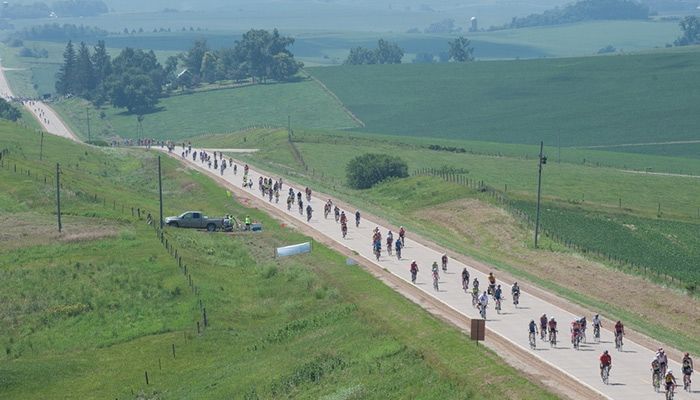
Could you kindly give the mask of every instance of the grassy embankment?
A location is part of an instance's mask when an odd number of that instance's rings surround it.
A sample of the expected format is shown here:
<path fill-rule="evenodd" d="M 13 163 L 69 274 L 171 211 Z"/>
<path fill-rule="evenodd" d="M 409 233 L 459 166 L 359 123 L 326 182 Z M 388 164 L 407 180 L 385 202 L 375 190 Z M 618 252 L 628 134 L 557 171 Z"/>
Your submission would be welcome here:
<path fill-rule="evenodd" d="M 454 138 L 510 143 L 538 144 L 542 139 L 549 145 L 576 146 L 609 145 L 628 143 L 659 142 L 698 139 L 695 130 L 697 123 L 692 107 L 692 90 L 686 90 L 697 85 L 700 54 L 695 47 L 681 51 L 665 51 L 626 56 L 493 62 L 480 62 L 465 64 L 364 66 L 346 66 L 334 68 L 312 68 L 308 71 L 327 85 L 366 125 L 366 131 L 406 135 Z M 687 155 L 681 144 L 679 152 Z"/>
<path fill-rule="evenodd" d="M 463 232 L 455 232 L 454 227 L 427 216 L 437 209 L 451 207 L 452 202 L 473 199 L 488 203 L 493 200 L 461 186 L 444 182 L 439 178 L 415 178 L 386 184 L 368 191 L 355 191 L 344 186 L 344 166 L 352 156 L 368 152 L 398 154 L 408 162 L 410 169 L 450 167 L 465 168 L 471 180 L 483 180 L 497 188 L 508 182 L 508 196 L 528 208 L 536 187 L 536 163 L 531 159 L 437 152 L 418 146 L 415 139 L 376 137 L 354 134 L 325 135 L 296 131 L 297 145 L 309 169 L 304 169 L 291 154 L 284 131 L 267 130 L 228 135 L 215 135 L 194 139 L 195 145 L 213 147 L 255 147 L 263 150 L 251 155 L 237 155 L 270 171 L 285 174 L 300 182 L 325 190 L 386 218 L 398 225 L 404 225 L 450 248 L 490 263 L 583 305 L 623 319 L 640 331 L 679 347 L 700 349 L 700 342 L 687 336 L 681 322 L 666 330 L 657 329 L 649 311 L 654 305 L 644 304 L 649 309 L 628 309 L 622 300 L 608 297 L 570 281 L 572 275 L 561 282 L 550 272 L 548 278 L 537 272 L 540 261 L 550 259 L 555 265 L 561 255 L 574 268 L 582 256 L 543 236 L 543 251 L 532 250 L 530 230 L 516 220 L 509 223 L 518 229 L 506 234 L 514 240 L 500 248 L 497 235 L 486 243 L 480 239 L 467 240 Z M 629 259 L 653 272 L 672 275 L 686 284 L 698 278 L 698 226 L 694 207 L 698 189 L 694 179 L 634 174 L 608 168 L 553 163 L 545 169 L 545 202 L 543 227 L 576 244 Z M 670 204 L 680 199 L 686 199 L 663 211 L 663 219 L 656 218 L 657 200 Z M 590 271 L 605 271 L 607 261 L 594 256 Z M 669 264 L 664 255 L 673 254 L 672 260 L 682 260 L 682 266 Z M 532 258 L 521 259 L 519 253 L 531 252 Z M 618 195 L 624 199 L 623 209 L 618 209 Z M 584 201 L 570 193 L 586 193 Z M 452 213 L 457 216 L 465 211 L 452 207 Z M 679 301 L 695 301 L 680 294 Z M 501 226 L 504 217 L 490 223 Z M 601 235 L 599 229 L 606 229 L 606 235 Z M 636 275 L 638 270 L 626 271 Z M 626 279 L 616 275 L 615 279 Z"/>
<path fill-rule="evenodd" d="M 359 268 L 345 266 L 345 258 L 315 243 L 313 253 L 296 258 L 273 259 L 273 247 L 308 240 L 259 212 L 232 202 L 214 182 L 195 172 L 182 169 L 177 162 L 166 157 L 163 161 L 166 215 L 185 209 L 201 209 L 211 214 L 250 214 L 264 224 L 265 232 L 255 236 L 214 234 L 169 229 L 164 233 L 188 267 L 199 294 L 193 294 L 175 260 L 169 256 L 146 223 L 131 216 L 131 205 L 156 210 L 155 153 L 87 147 L 54 137 L 45 138 L 44 161 L 38 161 L 37 136 L 9 124 L 0 124 L 2 147 L 11 149 L 0 171 L 0 208 L 5 231 L 0 266 L 3 283 L 0 337 L 4 361 L 1 367 L 0 398 L 47 398 L 66 395 L 83 398 L 165 397 L 169 398 L 278 397 L 319 398 L 324 396 L 374 398 L 466 398 L 487 391 L 500 397 L 541 399 L 552 397 L 508 368 L 492 353 L 469 343 L 461 333 L 428 315 Z M 64 234 L 56 234 L 51 173 L 57 161 L 62 164 Z M 202 334 L 196 334 L 195 321 L 201 321 L 200 299 L 206 308 L 210 325 Z M 150 385 L 145 385 L 144 373 L 148 370 Z"/>

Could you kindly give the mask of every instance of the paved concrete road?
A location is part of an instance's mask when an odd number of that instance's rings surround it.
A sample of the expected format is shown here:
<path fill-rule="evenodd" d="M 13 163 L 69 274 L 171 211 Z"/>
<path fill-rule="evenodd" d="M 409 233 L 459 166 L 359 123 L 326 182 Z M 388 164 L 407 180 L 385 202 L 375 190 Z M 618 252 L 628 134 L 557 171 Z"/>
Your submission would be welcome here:
<path fill-rule="evenodd" d="M 28 111 L 34 115 L 48 133 L 73 140 L 78 141 L 77 137 L 73 133 L 63 122 L 54 110 L 45 103 L 40 101 L 21 101 Z M 0 96 L 8 101 L 15 98 L 13 93 L 4 73 L 5 69 L 0 65 Z"/>
<path fill-rule="evenodd" d="M 593 334 L 590 325 L 587 333 L 589 343 L 582 344 L 579 351 L 572 348 L 568 332 L 570 323 L 576 316 L 531 294 L 523 287 L 519 308 L 514 307 L 510 298 L 510 282 L 498 281 L 504 285 L 507 300 L 503 303 L 501 315 L 495 312 L 493 304 L 489 304 L 486 324 L 493 334 L 498 334 L 520 347 L 608 398 L 621 400 L 646 399 L 663 399 L 665 395 L 654 392 L 651 383 L 650 363 L 654 355 L 652 351 L 629 340 L 625 340 L 622 352 L 615 350 L 613 333 L 607 329 L 602 330 L 600 344 L 591 343 Z M 471 304 L 471 297 L 461 289 L 461 272 L 464 267 L 468 268 L 472 278 L 477 277 L 483 290 L 487 287 L 487 277 L 469 266 L 450 259 L 447 273 L 440 272 L 439 291 L 434 291 L 432 283 L 431 266 L 434 261 L 440 262 L 441 253 L 411 240 L 411 232 L 407 233 L 406 247 L 400 260 L 383 252 L 378 262 L 374 257 L 371 246 L 372 231 L 378 224 L 363 218 L 358 229 L 354 223 L 354 209 L 345 211 L 348 217 L 348 235 L 346 239 L 342 238 L 339 224 L 335 222 L 332 214 L 325 220 L 323 213 L 323 205 L 330 196 L 314 191 L 311 204 L 314 210 L 309 226 L 357 253 L 368 261 L 378 265 L 410 283 L 409 267 L 411 260 L 416 259 L 420 269 L 416 285 L 423 291 L 470 318 L 479 318 L 478 312 Z M 537 338 L 536 350 L 530 350 L 527 327 L 531 319 L 537 321 L 544 312 L 550 317 L 554 316 L 559 322 L 559 342 L 555 348 Z M 614 358 L 609 385 L 603 384 L 599 375 L 598 358 L 604 349 L 608 349 Z M 291 212 L 286 211 L 286 196 L 289 186 L 286 182 L 279 201 L 275 206 L 297 219 L 300 224 L 307 224 L 306 217 L 299 214 L 297 205 L 293 206 Z M 242 163 L 238 162 L 238 174 L 234 176 L 230 167 L 222 178 L 238 187 L 242 187 Z M 248 191 L 260 201 L 270 202 L 260 194 L 257 183 L 261 173 L 251 168 L 250 175 L 254 182 L 254 189 Z M 191 156 L 185 162 L 211 175 L 222 177 L 219 172 L 209 169 L 198 161 L 193 163 Z M 700 385 L 692 395 L 677 389 L 676 399 L 700 399 Z M 679 364 L 672 362 L 670 366 L 682 384 Z M 388 228 L 379 226 L 384 242 Z M 296 192 L 303 191 L 302 187 L 294 187 Z M 398 233 L 394 231 L 394 239 L 398 238 Z M 589 321 L 593 316 L 587 315 Z"/>

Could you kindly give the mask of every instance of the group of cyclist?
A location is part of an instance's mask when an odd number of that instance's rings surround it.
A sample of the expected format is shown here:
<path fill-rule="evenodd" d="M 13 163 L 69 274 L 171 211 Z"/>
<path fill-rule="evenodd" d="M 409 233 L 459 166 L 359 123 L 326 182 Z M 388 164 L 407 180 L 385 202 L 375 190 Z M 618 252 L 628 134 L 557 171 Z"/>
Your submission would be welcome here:
<path fill-rule="evenodd" d="M 496 310 L 500 313 L 501 303 L 504 299 L 503 290 L 492 272 L 487 276 L 488 286 L 487 291 L 481 291 L 478 278 L 474 277 L 470 287 L 470 274 L 466 267 L 461 272 L 462 287 L 465 293 L 471 292 L 473 306 L 479 309 L 480 315 L 485 319 L 490 296 L 494 302 Z M 661 347 L 651 361 L 652 381 L 654 388 L 658 391 L 663 381 L 668 398 L 672 398 L 677 382 L 672 370 L 667 369 L 669 360 Z M 539 319 L 539 325 L 533 318 L 528 325 L 528 334 L 531 347 L 535 349 L 538 332 L 541 340 L 549 342 L 551 346 L 556 346 L 558 329 L 556 319 L 543 314 Z M 276 180 L 260 177 L 258 182 L 262 195 L 272 201 L 279 202 L 279 193 L 282 189 L 282 179 Z M 587 320 L 585 316 L 571 321 L 571 343 L 575 349 L 579 349 L 580 344 L 586 342 Z M 398 237 L 395 241 L 394 234 L 390 229 L 386 235 L 385 241 L 387 252 L 392 257 L 392 249 L 399 260 L 401 260 L 401 252 L 405 245 L 405 228 L 400 226 Z M 340 223 L 343 239 L 347 234 L 347 215 L 329 199 L 324 205 L 324 219 L 333 212 L 336 223 Z M 304 209 L 303 194 L 290 187 L 287 199 L 287 209 L 291 210 L 292 206 L 297 202 L 300 215 L 306 211 L 307 221 L 310 221 L 313 210 L 309 203 Z M 689 353 L 685 353 L 682 363 L 683 385 L 684 389 L 690 391 L 691 377 L 693 370 L 693 361 Z M 439 275 L 440 265 L 443 272 L 447 272 L 448 258 L 446 254 L 442 254 L 439 266 L 437 261 L 433 262 L 431 269 L 434 290 L 439 291 Z M 599 357 L 601 379 L 606 383 L 612 366 L 612 356 L 606 349 Z M 378 261 L 382 250 L 382 234 L 377 226 L 372 233 L 372 249 Z M 616 321 L 614 328 L 616 349 L 621 351 L 623 346 L 624 326 L 621 321 Z M 595 343 L 599 342 L 602 323 L 600 316 L 596 314 L 591 321 Z M 520 288 L 516 281 L 511 287 L 511 294 L 514 306 L 519 307 Z M 411 260 L 410 267 L 411 280 L 415 285 L 419 269 L 416 260 Z M 252 181 L 248 177 L 249 166 L 244 165 L 243 186 L 252 188 Z M 304 191 L 307 203 L 311 202 L 312 191 L 307 187 Z M 202 153 L 199 158 L 205 163 L 210 162 L 211 158 L 210 154 Z M 355 211 L 355 225 L 359 228 L 361 217 L 360 211 Z M 231 160 L 228 165 L 234 165 L 234 174 L 238 168 Z"/>

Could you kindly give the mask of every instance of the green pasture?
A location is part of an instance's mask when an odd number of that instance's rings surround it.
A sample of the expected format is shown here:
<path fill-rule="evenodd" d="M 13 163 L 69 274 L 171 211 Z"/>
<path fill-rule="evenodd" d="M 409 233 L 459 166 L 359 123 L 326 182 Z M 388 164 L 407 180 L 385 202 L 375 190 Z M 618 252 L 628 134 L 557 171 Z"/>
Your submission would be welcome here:
<path fill-rule="evenodd" d="M 454 138 L 510 143 L 536 144 L 543 140 L 549 145 L 574 146 L 695 140 L 697 120 L 693 111 L 692 87 L 696 86 L 700 52 L 691 49 L 684 52 L 676 51 L 634 55 L 540 60 L 478 62 L 466 64 L 346 66 L 334 68 L 310 68 L 309 72 L 328 86 L 366 125 L 366 131 L 412 136 Z"/>
<path fill-rule="evenodd" d="M 319 398 L 323 396 L 451 398 L 474 396 L 486 390 L 502 397 L 529 399 L 555 398 L 505 365 L 494 353 L 469 343 L 462 333 L 422 311 L 360 268 L 347 266 L 343 257 L 315 242 L 313 253 L 296 258 L 274 259 L 272 249 L 276 246 L 310 240 L 281 226 L 269 216 L 234 202 L 213 181 L 193 171 L 183 170 L 175 160 L 163 157 L 165 213 L 172 214 L 185 209 L 200 209 L 212 214 L 250 215 L 263 223 L 265 231 L 252 237 L 167 229 L 164 236 L 186 264 L 199 294 L 194 295 L 175 259 L 169 255 L 143 218 L 131 217 L 131 205 L 152 212 L 156 209 L 155 152 L 87 147 L 47 135 L 42 160 L 38 159 L 37 135 L 6 123 L 0 124 L 3 149 L 9 149 L 0 169 L 0 214 L 5 225 L 0 262 L 0 275 L 6 284 L 0 298 L 1 398 L 50 398 L 67 393 L 80 398 L 169 398 L 276 397 Z M 56 236 L 51 172 L 57 162 L 61 162 L 64 234 Z M 202 321 L 199 299 L 206 308 L 209 326 L 198 335 L 195 322 Z"/>
<path fill-rule="evenodd" d="M 198 93 L 173 95 L 162 99 L 156 112 L 144 115 L 142 126 L 143 136 L 161 139 L 177 139 L 212 132 L 231 132 L 257 125 L 287 126 L 289 116 L 293 127 L 308 126 L 321 129 L 339 129 L 355 127 L 355 123 L 336 102 L 313 81 L 303 81 L 291 83 L 262 85 L 245 87 L 216 89 Z M 54 104 L 68 125 L 83 138 L 87 138 L 87 124 L 86 109 L 90 109 L 92 137 L 110 138 L 114 137 L 135 138 L 139 137 L 137 116 L 128 114 L 125 110 L 108 107 L 97 109 L 82 99 L 67 99 Z"/>

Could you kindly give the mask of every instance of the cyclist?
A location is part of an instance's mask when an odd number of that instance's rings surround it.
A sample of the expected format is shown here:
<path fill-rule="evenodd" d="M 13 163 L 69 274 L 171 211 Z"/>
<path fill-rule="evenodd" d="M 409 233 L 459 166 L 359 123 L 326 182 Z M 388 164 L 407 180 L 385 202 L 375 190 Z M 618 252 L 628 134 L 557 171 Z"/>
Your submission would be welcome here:
<path fill-rule="evenodd" d="M 607 366 L 608 371 L 608 375 L 610 372 L 612 364 L 612 360 L 611 356 L 608 351 L 606 349 L 599 359 L 600 363 L 601 379 L 603 375 L 603 371 Z"/>
<path fill-rule="evenodd" d="M 513 297 L 513 304 L 517 306 L 519 302 L 520 290 L 520 289 L 517 282 L 514 282 L 511 289 L 511 293 Z"/>
<path fill-rule="evenodd" d="M 651 364 L 652 374 L 652 382 L 654 387 L 656 388 L 658 383 L 660 385 L 661 378 L 662 376 L 661 369 L 659 361 L 657 357 L 653 357 Z"/>
<path fill-rule="evenodd" d="M 468 271 L 466 267 L 465 267 L 462 272 L 462 283 L 463 289 L 465 292 L 467 291 L 469 286 L 469 282 L 470 276 Z"/>
<path fill-rule="evenodd" d="M 580 338 L 580 332 L 581 326 L 580 321 L 577 319 L 572 322 L 571 333 L 572 333 L 571 340 L 574 347 L 578 348 L 578 342 Z"/>
<path fill-rule="evenodd" d="M 439 286 L 438 288 L 439 280 L 439 274 L 436 261 L 435 263 L 434 261 L 432 271 L 433 283 L 434 289 L 437 291 L 439 291 Z"/>
<path fill-rule="evenodd" d="M 302 201 L 302 193 L 299 191 L 297 194 L 297 201 L 301 203 Z"/>
<path fill-rule="evenodd" d="M 582 316 L 580 320 L 581 326 L 581 333 L 582 341 L 585 342 L 586 342 L 586 333 L 587 321 L 585 316 Z"/>
<path fill-rule="evenodd" d="M 379 260 L 379 259 L 381 255 L 381 240 L 375 240 L 373 244 L 373 251 L 377 260 Z"/>
<path fill-rule="evenodd" d="M 310 222 L 311 217 L 312 219 L 312 214 L 313 210 L 310 204 L 308 206 L 307 204 L 306 210 L 307 218 L 307 222 Z"/>
<path fill-rule="evenodd" d="M 478 285 L 472 287 L 472 305 L 477 307 L 479 295 L 479 290 Z"/>
<path fill-rule="evenodd" d="M 401 253 L 402 245 L 400 240 L 396 240 L 394 244 L 395 248 L 396 255 L 398 260 L 401 260 Z"/>
<path fill-rule="evenodd" d="M 304 211 L 304 204 L 301 198 L 298 198 L 298 204 L 299 214 L 302 215 L 303 215 Z"/>
<path fill-rule="evenodd" d="M 490 272 L 488 278 L 489 283 L 488 292 L 490 294 L 492 294 L 496 284 L 496 279 L 492 272 Z"/>
<path fill-rule="evenodd" d="M 434 273 L 438 273 L 439 269 L 438 271 L 438 266 L 437 262 L 433 262 L 432 266 L 431 267 L 432 272 Z"/>
<path fill-rule="evenodd" d="M 393 234 L 391 230 L 389 230 L 387 234 L 386 242 L 387 246 L 387 251 L 390 256 L 392 255 L 393 241 Z"/>
<path fill-rule="evenodd" d="M 548 318 L 546 314 L 543 314 L 540 318 L 540 334 L 541 340 L 545 340 L 546 335 L 547 331 L 548 322 Z"/>
<path fill-rule="evenodd" d="M 665 384 L 665 388 L 666 392 L 670 392 L 673 393 L 674 389 L 676 385 L 676 380 L 671 369 L 665 375 L 665 380 L 664 378 Z"/>
<path fill-rule="evenodd" d="M 659 348 L 656 354 L 656 358 L 658 359 L 662 375 L 665 375 L 666 369 L 667 369 L 668 361 L 666 353 L 664 352 L 663 348 Z"/>
<path fill-rule="evenodd" d="M 592 322 L 594 330 L 594 337 L 597 339 L 601 338 L 600 337 L 600 330 L 602 327 L 602 322 L 599 316 L 599 314 L 597 314 L 593 317 Z"/>
<path fill-rule="evenodd" d="M 339 207 L 337 205 L 334 207 L 334 211 L 335 221 L 338 222 L 339 222 L 341 216 L 341 212 Z M 342 214 L 344 217 L 344 212 Z"/>
<path fill-rule="evenodd" d="M 549 337 L 549 341 L 552 342 L 556 340 L 553 340 L 556 334 L 557 328 L 557 322 L 553 316 L 549 321 L 548 323 Z"/>
<path fill-rule="evenodd" d="M 500 311 L 501 307 L 502 295 L 502 290 L 500 285 L 498 285 L 494 292 L 494 293 L 493 297 L 496 305 L 496 310 Z"/>
<path fill-rule="evenodd" d="M 529 335 L 529 339 L 532 347 L 534 347 L 535 340 L 537 332 L 537 325 L 534 320 L 531 320 L 528 327 Z"/>
<path fill-rule="evenodd" d="M 418 270 L 418 266 L 415 260 L 414 259 L 411 263 L 410 269 L 412 281 L 413 285 L 414 283 L 415 285 L 416 281 Z"/>
<path fill-rule="evenodd" d="M 472 283 L 474 290 L 478 292 L 479 291 L 479 287 L 480 285 L 478 279 L 475 277 Z"/>
<path fill-rule="evenodd" d="M 399 230 L 399 239 L 401 240 L 402 244 L 402 246 L 405 246 L 405 230 L 403 226 L 401 226 Z"/>
<path fill-rule="evenodd" d="M 347 234 L 347 224 L 346 222 L 342 222 L 341 225 L 341 229 L 342 237 L 345 238 Z"/>
<path fill-rule="evenodd" d="M 478 304 L 479 304 L 479 308 L 483 317 L 485 318 L 486 309 L 488 304 L 488 296 L 487 292 L 482 292 L 484 293 L 480 296 Z"/>
<path fill-rule="evenodd" d="M 442 269 L 445 273 L 447 270 L 448 256 L 447 258 L 446 254 L 443 254 L 441 258 L 442 268 Z"/>
<path fill-rule="evenodd" d="M 624 326 L 621 321 L 618 320 L 615 325 L 615 333 L 616 341 L 619 337 L 620 346 L 622 343 L 622 338 L 624 335 Z"/>
<path fill-rule="evenodd" d="M 688 352 L 686 352 L 682 361 L 682 372 L 684 376 L 684 390 L 690 390 L 689 387 L 691 381 L 690 377 L 693 371 L 693 361 Z"/>
<path fill-rule="evenodd" d="M 359 227 L 361 216 L 360 212 L 358 209 L 355 214 L 355 219 L 356 227 Z"/>
<path fill-rule="evenodd" d="M 347 217 L 344 212 L 343 210 L 341 213 L 340 211 L 340 216 L 338 218 L 341 224 L 347 224 Z M 338 210 L 340 210 L 337 207 L 335 208 Z"/>

